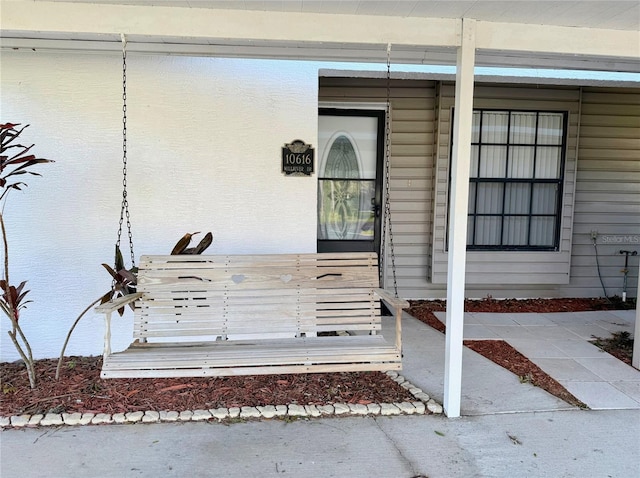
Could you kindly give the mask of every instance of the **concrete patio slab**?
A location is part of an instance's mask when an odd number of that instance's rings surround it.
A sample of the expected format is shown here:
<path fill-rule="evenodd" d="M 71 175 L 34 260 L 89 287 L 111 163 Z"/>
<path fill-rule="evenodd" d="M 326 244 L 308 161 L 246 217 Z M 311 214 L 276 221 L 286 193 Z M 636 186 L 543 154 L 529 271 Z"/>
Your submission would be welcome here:
<path fill-rule="evenodd" d="M 577 321 L 583 324 L 592 322 L 592 317 L 589 312 L 546 312 L 540 315 L 558 325 L 564 325 L 568 323 L 574 323 Z"/>
<path fill-rule="evenodd" d="M 640 381 L 620 381 L 618 382 L 614 381 L 610 382 L 612 386 L 621 391 L 628 396 L 640 404 Z"/>
<path fill-rule="evenodd" d="M 559 381 L 602 381 L 602 378 L 597 375 L 587 368 L 580 364 L 575 360 L 571 358 L 540 358 L 531 360 L 549 375 Z"/>
<path fill-rule="evenodd" d="M 523 328 L 532 335 L 537 338 L 551 340 L 580 340 L 581 338 L 579 335 L 562 326 L 554 325 L 555 326 L 540 327 L 524 326 Z"/>
<path fill-rule="evenodd" d="M 636 314 L 635 310 L 631 309 L 626 309 L 628 310 L 615 310 L 609 311 L 608 310 L 609 314 L 613 315 L 630 323 L 634 323 L 635 319 L 635 314 Z"/>
<path fill-rule="evenodd" d="M 611 311 L 603 310 L 601 311 L 578 311 L 574 312 L 562 313 L 563 314 L 572 321 L 575 321 L 583 323 L 595 322 L 596 320 L 603 319 L 610 319 L 614 316 L 609 312 Z"/>
<path fill-rule="evenodd" d="M 491 313 L 475 313 L 476 320 L 480 323 L 485 325 L 500 326 L 515 326 L 520 325 L 513 319 L 512 314 L 506 313 L 499 314 Z"/>
<path fill-rule="evenodd" d="M 519 325 L 488 325 L 487 327 L 494 332 L 504 339 L 535 339 L 537 335 L 534 335 L 527 330 L 527 328 Z"/>
<path fill-rule="evenodd" d="M 475 324 L 464 324 L 463 335 L 464 339 L 475 340 L 495 340 L 501 338 L 498 334 L 485 325 Z"/>
<path fill-rule="evenodd" d="M 608 382 L 600 381 L 591 382 L 586 381 L 558 380 L 569 392 L 578 397 L 593 410 L 620 409 L 636 409 L 640 408 L 640 404 Z"/>
<path fill-rule="evenodd" d="M 554 342 L 543 339 L 536 338 L 532 339 L 508 339 L 507 342 L 513 347 L 528 358 L 532 360 L 536 358 L 567 358 L 570 356 L 554 345 Z"/>
<path fill-rule="evenodd" d="M 610 320 L 604 319 L 595 321 L 594 324 L 612 333 L 617 332 L 624 331 L 629 332 L 632 336 L 634 332 L 633 323 L 629 323 L 625 321 L 618 319 L 612 319 Z"/>
<path fill-rule="evenodd" d="M 599 337 L 602 338 L 609 337 L 611 333 L 610 331 L 594 323 L 582 324 L 576 324 L 566 323 L 562 328 L 573 333 L 583 340 L 589 341 Z"/>
<path fill-rule="evenodd" d="M 568 356 L 576 358 L 588 358 L 586 357 L 598 358 L 602 357 L 606 352 L 594 345 L 584 340 L 552 340 L 548 342 Z"/>
<path fill-rule="evenodd" d="M 628 408 L 636 408 L 637 390 L 634 385 L 619 385 L 626 382 L 635 384 L 640 378 L 640 372 L 608 354 L 589 342 L 594 334 L 606 339 L 614 332 L 633 329 L 635 322 L 635 310 L 618 310 L 614 311 L 590 311 L 535 314 L 494 313 L 465 313 L 464 335 L 465 339 L 480 340 L 485 339 L 494 340 L 498 338 L 504 340 L 544 370 L 548 375 L 562 383 L 586 382 L 590 385 L 572 385 L 570 392 L 587 405 L 595 404 L 599 408 L 614 408 L 621 406 Z M 483 409 L 483 403 L 479 401 L 469 408 L 471 414 Z M 441 321 L 445 320 L 445 312 L 434 313 Z M 594 386 L 596 382 L 610 383 L 608 387 Z M 607 392 L 611 394 L 610 404 L 606 399 Z M 466 322 L 469 317 L 474 323 Z M 438 361 L 437 354 L 432 358 Z M 465 365 L 463 357 L 463 370 Z"/>
<path fill-rule="evenodd" d="M 545 326 L 558 325 L 543 315 L 544 314 L 534 313 L 522 313 L 520 314 L 516 314 L 511 316 L 512 320 L 520 325 L 527 326 Z"/>
<path fill-rule="evenodd" d="M 465 325 L 485 325 L 479 318 L 477 313 L 472 313 L 466 312 L 464 316 Z M 446 312 L 440 312 L 434 312 L 434 315 L 444 324 L 446 320 Z"/>
<path fill-rule="evenodd" d="M 566 410 L 574 407 L 539 388 L 526 383 L 522 384 L 517 376 L 467 348 L 463 349 L 463 370 L 461 411 L 463 415 L 477 415 L 526 411 Z M 406 314 L 403 318 L 404 353 L 402 374 L 412 383 L 426 391 L 439 402 L 443 401 L 445 363 L 445 335 Z"/>
<path fill-rule="evenodd" d="M 574 358 L 580 364 L 600 377 L 603 381 L 636 381 L 640 382 L 640 371 L 637 370 L 612 356 L 605 353 L 602 357 L 594 358 Z"/>

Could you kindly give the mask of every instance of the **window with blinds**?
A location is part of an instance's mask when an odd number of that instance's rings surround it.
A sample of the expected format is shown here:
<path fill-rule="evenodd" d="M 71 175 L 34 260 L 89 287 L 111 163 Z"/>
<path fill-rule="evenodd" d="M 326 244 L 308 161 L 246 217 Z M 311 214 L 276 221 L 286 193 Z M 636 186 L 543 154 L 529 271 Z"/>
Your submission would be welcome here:
<path fill-rule="evenodd" d="M 567 113 L 558 112 L 499 110 L 474 109 L 473 119 L 472 146 L 468 218 L 468 235 L 467 242 L 469 250 L 558 250 L 566 142 Z"/>

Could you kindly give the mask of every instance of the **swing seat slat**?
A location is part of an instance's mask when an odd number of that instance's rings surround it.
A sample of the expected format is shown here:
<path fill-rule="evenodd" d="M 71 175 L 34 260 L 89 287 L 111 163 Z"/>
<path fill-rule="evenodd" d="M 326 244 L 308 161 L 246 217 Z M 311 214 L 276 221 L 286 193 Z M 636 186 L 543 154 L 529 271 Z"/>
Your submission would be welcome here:
<path fill-rule="evenodd" d="M 96 311 L 105 314 L 106 333 L 102 378 L 229 376 L 238 375 L 385 370 L 401 370 L 401 314 L 409 304 L 378 288 L 378 262 L 376 253 L 323 253 L 317 254 L 142 256 L 139 266 L 137 293 L 96 307 Z M 134 303 L 134 343 L 124 351 L 112 353 L 110 345 L 110 314 L 130 301 Z M 381 335 L 382 321 L 395 319 L 395 341 L 388 341 Z M 394 317 L 383 316 L 381 299 Z"/>

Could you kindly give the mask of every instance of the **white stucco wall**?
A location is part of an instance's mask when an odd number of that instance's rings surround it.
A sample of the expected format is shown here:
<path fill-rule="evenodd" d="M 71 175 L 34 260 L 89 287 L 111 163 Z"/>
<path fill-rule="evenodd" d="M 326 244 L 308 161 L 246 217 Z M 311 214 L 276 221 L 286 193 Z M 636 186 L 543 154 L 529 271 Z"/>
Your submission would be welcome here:
<path fill-rule="evenodd" d="M 284 177 L 281 172 L 281 145 L 298 138 L 316 146 L 318 70 L 312 63 L 132 55 L 128 56 L 128 123 L 129 197 L 136 255 L 168 253 L 184 232 L 212 231 L 215 240 L 208 253 L 314 252 L 316 248 L 316 177 Z M 25 177 L 29 185 L 24 192 L 11 192 L 4 211 L 9 237 L 10 279 L 14 284 L 26 279 L 31 301 L 20 319 L 37 358 L 57 357 L 72 321 L 89 303 L 110 288 L 110 279 L 99 263 L 112 263 L 120 209 L 122 145 L 121 58 L 118 54 L 3 52 L 0 64 L 1 84 L 0 121 L 29 124 L 23 142 L 35 143 L 34 153 L 57 161 L 37 168 L 43 177 Z M 103 327 L 101 317 L 91 312 L 79 323 L 66 352 L 70 355 L 96 355 L 102 353 Z M 131 316 L 114 320 L 114 350 L 125 348 L 131 340 Z M 1 316 L 0 361 L 19 358 L 6 334 L 10 321 Z"/>

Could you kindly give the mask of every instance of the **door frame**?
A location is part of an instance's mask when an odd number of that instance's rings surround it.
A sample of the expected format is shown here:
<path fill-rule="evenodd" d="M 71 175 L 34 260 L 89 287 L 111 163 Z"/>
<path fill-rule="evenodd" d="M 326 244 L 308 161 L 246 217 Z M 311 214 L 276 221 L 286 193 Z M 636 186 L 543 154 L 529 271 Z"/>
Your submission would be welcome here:
<path fill-rule="evenodd" d="M 382 223 L 384 219 L 384 206 L 383 201 L 384 179 L 386 108 L 386 103 L 324 103 L 320 102 L 318 109 L 318 117 L 325 115 L 363 117 L 378 117 L 377 134 L 375 196 L 375 206 L 379 212 L 374 219 L 374 241 L 356 240 L 321 240 L 317 238 L 317 252 L 370 251 L 381 255 Z M 318 182 L 320 173 L 320 165 L 318 165 Z"/>

